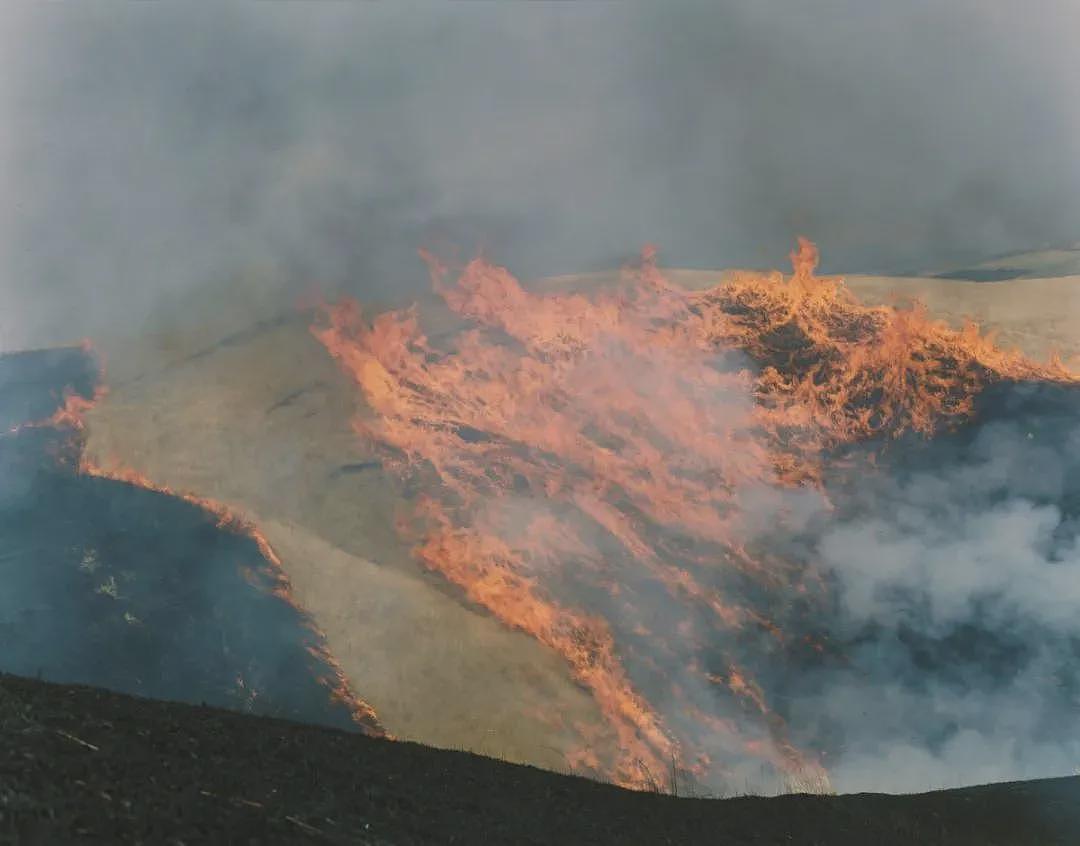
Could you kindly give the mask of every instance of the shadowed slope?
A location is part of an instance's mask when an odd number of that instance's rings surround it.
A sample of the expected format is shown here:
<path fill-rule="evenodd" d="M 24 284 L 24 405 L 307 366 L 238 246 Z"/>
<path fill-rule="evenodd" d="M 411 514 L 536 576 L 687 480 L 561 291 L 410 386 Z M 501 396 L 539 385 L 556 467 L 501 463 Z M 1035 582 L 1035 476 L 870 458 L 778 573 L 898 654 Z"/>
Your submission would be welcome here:
<path fill-rule="evenodd" d="M 870 794 L 829 797 L 794 796 L 716 800 L 678 798 L 629 792 L 607 785 L 471 755 L 202 708 L 142 700 L 86 688 L 65 687 L 0 676 L 0 840 L 53 843 L 79 835 L 81 843 L 214 842 L 395 844 L 498 843 L 531 844 L 781 844 L 971 846 L 1075 843 L 1080 835 L 1080 778 L 995 785 L 912 796 Z"/>

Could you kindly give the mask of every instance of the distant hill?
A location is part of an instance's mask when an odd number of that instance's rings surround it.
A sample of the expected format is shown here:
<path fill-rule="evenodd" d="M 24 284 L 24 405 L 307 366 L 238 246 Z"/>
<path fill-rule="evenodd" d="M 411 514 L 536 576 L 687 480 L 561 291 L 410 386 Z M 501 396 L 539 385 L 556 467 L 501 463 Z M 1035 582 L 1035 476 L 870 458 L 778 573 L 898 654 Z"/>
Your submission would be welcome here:
<path fill-rule="evenodd" d="M 1080 275 L 1080 247 L 1074 246 L 1067 248 L 1056 248 L 1005 254 L 965 267 L 928 272 L 921 275 L 944 279 L 953 279 L 986 282 L 1006 281 L 1011 279 L 1048 278 Z"/>

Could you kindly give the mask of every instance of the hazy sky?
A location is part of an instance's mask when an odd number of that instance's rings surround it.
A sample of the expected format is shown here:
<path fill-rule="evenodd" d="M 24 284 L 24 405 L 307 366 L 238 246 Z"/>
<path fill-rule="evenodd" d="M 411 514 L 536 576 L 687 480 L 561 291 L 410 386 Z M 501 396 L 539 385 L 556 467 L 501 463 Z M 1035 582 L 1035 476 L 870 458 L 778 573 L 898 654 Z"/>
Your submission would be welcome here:
<path fill-rule="evenodd" d="M 889 4 L 850 0 L 634 3 L 618 2 L 395 4 L 294 3 L 6 4 L 0 10 L 0 187 L 6 200 L 0 220 L 0 346 L 94 332 L 102 324 L 141 320 L 162 298 L 247 276 L 384 292 L 425 284 L 417 246 L 482 248 L 524 276 L 609 266 L 652 240 L 666 263 L 702 266 L 782 263 L 796 232 L 819 240 L 829 270 L 919 269 L 1026 246 L 1080 240 L 1080 105 L 1075 90 L 1080 61 L 1071 36 L 1080 29 L 1080 0 L 926 0 Z"/>

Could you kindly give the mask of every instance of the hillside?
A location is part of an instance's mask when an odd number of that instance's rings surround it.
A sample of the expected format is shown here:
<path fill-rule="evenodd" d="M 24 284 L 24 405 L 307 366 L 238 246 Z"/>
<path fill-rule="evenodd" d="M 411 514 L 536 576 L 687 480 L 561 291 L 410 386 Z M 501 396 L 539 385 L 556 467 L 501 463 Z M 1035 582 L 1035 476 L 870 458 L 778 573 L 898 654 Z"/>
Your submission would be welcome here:
<path fill-rule="evenodd" d="M 463 748 L 509 760 L 562 770 L 580 724 L 602 730 L 595 703 L 570 677 L 561 659 L 521 632 L 512 631 L 458 597 L 443 580 L 415 564 L 392 526 L 404 500 L 369 449 L 354 435 L 349 422 L 358 409 L 356 392 L 308 330 L 309 316 L 297 312 L 251 324 L 237 311 L 235 327 L 225 331 L 230 309 L 221 306 L 217 335 L 198 322 L 185 333 L 180 311 L 172 332 L 105 347 L 110 392 L 88 415 L 88 453 L 97 463 L 132 468 L 157 484 L 226 502 L 260 527 L 279 556 L 297 603 L 318 622 L 353 689 L 372 705 L 391 735 L 440 747 Z M 1066 358 L 1080 351 L 1080 276 L 988 283 L 951 279 L 854 276 L 847 280 L 857 296 L 871 303 L 919 296 L 934 316 L 956 324 L 971 315 L 1009 344 L 1039 358 L 1055 346 Z M 460 328 L 460 321 L 431 294 L 417 303 L 431 339 Z M 617 283 L 619 274 L 611 272 L 534 281 L 534 289 L 589 290 Z M 671 280 L 690 289 L 716 284 L 720 271 L 665 270 Z M 1041 270 L 1040 253 L 1008 258 L 1011 268 Z"/>

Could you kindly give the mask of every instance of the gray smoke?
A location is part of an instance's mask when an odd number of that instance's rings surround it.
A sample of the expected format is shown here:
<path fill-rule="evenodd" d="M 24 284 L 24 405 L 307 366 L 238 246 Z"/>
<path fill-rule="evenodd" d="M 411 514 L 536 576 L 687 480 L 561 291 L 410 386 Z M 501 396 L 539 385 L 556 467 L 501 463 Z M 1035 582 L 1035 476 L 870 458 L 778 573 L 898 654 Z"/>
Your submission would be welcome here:
<path fill-rule="evenodd" d="M 288 300 L 279 291 L 312 283 L 397 299 L 426 285 L 416 246 L 482 248 L 526 277 L 611 266 L 648 241 L 660 244 L 668 265 L 781 265 L 796 232 L 819 239 L 831 268 L 845 270 L 923 268 L 1047 242 L 1072 242 L 1080 231 L 1080 115 L 1068 81 L 1080 77 L 1080 61 L 1069 37 L 1080 22 L 1076 0 L 1044 0 L 1038 8 L 997 0 L 871 4 L 848 0 L 789 3 L 730 0 L 709 3 L 353 4 L 6 4 L 0 17 L 3 221 L 0 225 L 0 308 L 5 349 L 140 325 L 152 314 L 182 311 L 194 297 Z"/>
<path fill-rule="evenodd" d="M 1010 389 L 1010 411 L 930 444 L 910 443 L 898 448 L 905 457 L 885 462 L 886 473 L 863 475 L 845 495 L 848 505 L 822 525 L 812 544 L 815 559 L 833 577 L 837 600 L 833 634 L 843 645 L 844 663 L 811 678 L 817 692 L 793 698 L 789 717 L 796 730 L 831 739 L 834 749 L 831 772 L 839 789 L 909 791 L 973 783 L 1071 774 L 1080 769 L 1080 623 L 1075 612 L 1080 598 L 1080 501 L 1076 460 L 1080 437 L 1080 402 L 1067 390 L 1041 406 L 1039 393 Z M 993 417 L 993 396 L 982 411 Z"/>

